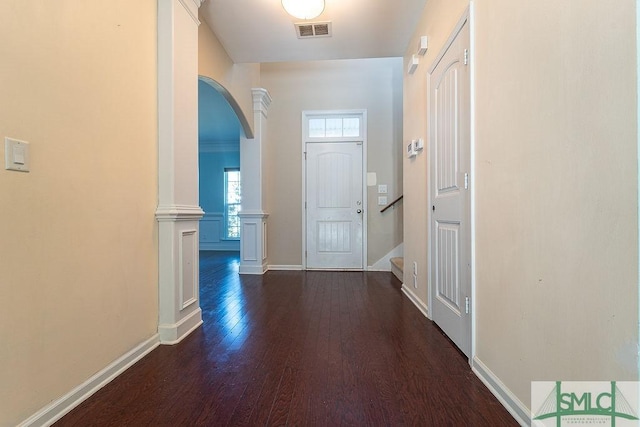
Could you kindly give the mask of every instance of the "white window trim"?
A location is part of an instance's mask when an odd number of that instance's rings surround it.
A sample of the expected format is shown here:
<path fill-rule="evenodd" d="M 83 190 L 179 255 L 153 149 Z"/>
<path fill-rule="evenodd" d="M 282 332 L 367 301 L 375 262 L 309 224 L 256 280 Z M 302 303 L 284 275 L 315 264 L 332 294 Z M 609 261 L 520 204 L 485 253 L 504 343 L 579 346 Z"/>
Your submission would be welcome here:
<path fill-rule="evenodd" d="M 239 241 L 241 236 L 238 236 L 237 238 L 229 236 L 229 222 L 228 207 L 229 205 L 227 201 L 227 187 L 228 183 L 227 178 L 227 172 L 240 172 L 240 168 L 224 168 L 224 213 L 223 211 L 224 218 L 224 230 L 221 240 L 230 241 Z M 237 205 L 241 206 L 241 203 L 237 203 Z M 242 197 L 242 189 L 241 191 L 241 199 Z"/>

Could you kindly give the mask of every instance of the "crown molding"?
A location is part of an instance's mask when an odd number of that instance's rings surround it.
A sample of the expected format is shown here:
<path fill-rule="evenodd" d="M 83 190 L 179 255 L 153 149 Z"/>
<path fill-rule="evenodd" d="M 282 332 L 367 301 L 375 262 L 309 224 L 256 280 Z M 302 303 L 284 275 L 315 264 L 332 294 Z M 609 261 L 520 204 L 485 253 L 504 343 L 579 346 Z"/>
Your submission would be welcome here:
<path fill-rule="evenodd" d="M 240 141 L 238 140 L 224 141 L 206 140 L 199 142 L 199 148 L 201 152 L 207 153 L 236 152 L 240 153 Z"/>
<path fill-rule="evenodd" d="M 198 17 L 198 9 L 202 4 L 204 0 L 178 0 L 179 2 L 184 8 L 196 24 L 199 26 L 201 22 Z"/>
<path fill-rule="evenodd" d="M 268 110 L 272 102 L 272 98 L 267 90 L 263 88 L 252 88 L 253 102 L 254 113 L 259 112 L 266 118 L 267 116 Z"/>

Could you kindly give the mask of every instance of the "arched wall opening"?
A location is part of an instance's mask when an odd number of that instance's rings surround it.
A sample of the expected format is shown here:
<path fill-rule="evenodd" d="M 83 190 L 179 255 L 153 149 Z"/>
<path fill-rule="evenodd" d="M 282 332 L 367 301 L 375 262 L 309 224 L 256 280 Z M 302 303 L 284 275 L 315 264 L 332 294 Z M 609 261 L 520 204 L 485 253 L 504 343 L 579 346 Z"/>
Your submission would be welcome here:
<path fill-rule="evenodd" d="M 254 135 L 250 124 L 238 103 L 227 89 L 219 83 L 210 77 L 199 75 L 198 80 L 205 83 L 217 91 L 227 102 L 229 106 L 234 112 L 239 122 L 241 131 L 245 138 L 249 139 L 253 139 Z"/>
<path fill-rule="evenodd" d="M 240 158 L 240 136 L 251 129 L 242 126 L 242 121 L 247 122 L 240 110 L 232 108 L 232 104 L 237 105 L 234 99 L 225 88 L 214 80 L 200 75 L 198 81 L 198 142 L 199 204 L 205 214 L 200 221 L 199 243 L 201 251 L 210 251 L 219 252 L 223 251 L 240 252 L 240 224 L 238 214 L 240 209 L 242 196 Z M 208 257 L 216 255 L 209 252 Z"/>

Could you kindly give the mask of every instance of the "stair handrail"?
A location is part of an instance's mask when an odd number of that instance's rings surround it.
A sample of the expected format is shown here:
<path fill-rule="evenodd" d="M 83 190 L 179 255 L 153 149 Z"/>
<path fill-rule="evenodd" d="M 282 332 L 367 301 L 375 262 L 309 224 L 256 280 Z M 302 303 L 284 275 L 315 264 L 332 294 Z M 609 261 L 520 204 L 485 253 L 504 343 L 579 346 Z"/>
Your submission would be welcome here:
<path fill-rule="evenodd" d="M 392 207 L 396 204 L 401 200 L 403 199 L 403 195 L 401 195 L 393 201 L 382 209 L 379 213 L 383 213 L 387 210 Z"/>

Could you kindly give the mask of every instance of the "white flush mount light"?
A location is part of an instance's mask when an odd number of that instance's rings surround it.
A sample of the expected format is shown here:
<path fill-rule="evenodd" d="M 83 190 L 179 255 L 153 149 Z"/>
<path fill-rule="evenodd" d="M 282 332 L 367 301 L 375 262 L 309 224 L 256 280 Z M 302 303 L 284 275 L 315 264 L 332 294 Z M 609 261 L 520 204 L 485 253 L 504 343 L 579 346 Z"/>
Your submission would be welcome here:
<path fill-rule="evenodd" d="M 282 5 L 287 13 L 299 19 L 307 20 L 316 18 L 324 11 L 325 5 L 325 0 L 282 0 Z"/>

